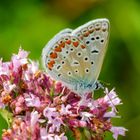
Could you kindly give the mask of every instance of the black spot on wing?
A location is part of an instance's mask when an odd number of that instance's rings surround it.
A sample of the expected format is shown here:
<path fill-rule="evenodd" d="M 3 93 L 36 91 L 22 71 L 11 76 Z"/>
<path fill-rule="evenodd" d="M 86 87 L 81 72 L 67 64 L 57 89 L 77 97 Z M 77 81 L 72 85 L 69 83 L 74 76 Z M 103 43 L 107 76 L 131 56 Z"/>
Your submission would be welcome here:
<path fill-rule="evenodd" d="M 97 50 L 93 50 L 91 51 L 92 55 L 94 53 L 99 53 L 99 51 Z"/>

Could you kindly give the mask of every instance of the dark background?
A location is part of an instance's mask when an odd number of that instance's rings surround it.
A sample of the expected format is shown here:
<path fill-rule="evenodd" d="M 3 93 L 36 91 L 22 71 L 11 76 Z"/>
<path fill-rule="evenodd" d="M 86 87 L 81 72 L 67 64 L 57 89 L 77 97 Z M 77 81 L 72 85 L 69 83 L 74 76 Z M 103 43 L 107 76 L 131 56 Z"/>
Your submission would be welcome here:
<path fill-rule="evenodd" d="M 119 107 L 119 111 L 123 119 L 114 119 L 114 124 L 120 126 L 124 126 L 130 130 L 127 133 L 126 137 L 121 137 L 118 139 L 127 140 L 140 140 L 140 1 L 138 0 L 70 0 L 26 0 L 22 1 L 14 0 L 13 1 L 9 0 L 0 0 L 0 57 L 2 57 L 4 61 L 9 61 L 12 53 L 17 53 L 20 46 L 24 49 L 30 52 L 30 58 L 36 60 L 40 60 L 42 49 L 45 45 L 56 33 L 65 28 L 75 28 L 91 20 L 98 18 L 109 18 L 111 26 L 111 31 L 109 45 L 102 70 L 99 79 L 100 79 L 106 82 L 111 83 L 111 87 L 115 87 L 118 94 L 121 99 L 122 99 L 123 105 Z M 0 116 L 0 131 L 2 128 L 6 128 L 6 124 Z M 112 139 L 110 135 L 106 137 L 106 140 Z"/>

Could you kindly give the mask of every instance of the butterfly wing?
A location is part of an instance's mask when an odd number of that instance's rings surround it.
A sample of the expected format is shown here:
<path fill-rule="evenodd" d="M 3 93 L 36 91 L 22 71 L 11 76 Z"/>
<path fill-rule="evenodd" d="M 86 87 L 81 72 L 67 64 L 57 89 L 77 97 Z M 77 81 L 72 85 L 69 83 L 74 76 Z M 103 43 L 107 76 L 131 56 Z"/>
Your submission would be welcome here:
<path fill-rule="evenodd" d="M 87 77 L 85 73 L 84 68 L 87 67 L 88 63 L 83 63 L 83 59 L 80 58 L 85 58 L 82 56 L 88 56 L 87 52 L 86 51 L 86 47 L 80 40 L 73 36 L 72 36 L 68 33 L 63 33 L 65 34 L 60 34 L 55 36 L 46 46 L 43 50 L 42 56 L 44 65 L 49 75 L 55 79 L 56 80 L 61 81 L 70 88 L 74 90 L 74 88 L 75 90 L 82 80 L 83 82 L 84 80 L 84 78 Z"/>
<path fill-rule="evenodd" d="M 95 83 L 98 77 L 106 50 L 106 46 L 108 38 L 108 25 L 109 25 L 107 20 L 98 20 L 98 23 L 102 24 L 105 23 L 107 24 L 107 27 L 104 29 L 103 25 L 99 30 L 95 28 L 97 26 L 95 20 L 88 23 L 80 27 L 73 31 L 69 29 L 65 30 L 62 31 L 53 38 L 46 46 L 43 50 L 42 58 L 48 74 L 56 80 L 63 82 L 66 85 L 71 89 L 79 93 L 82 92 L 92 91 Z M 91 31 L 91 25 L 94 25 L 94 30 L 96 31 Z M 87 34 L 85 34 L 85 30 L 83 33 L 83 29 L 89 30 Z M 92 42 L 92 37 L 96 40 Z M 101 40 L 101 39 L 104 39 L 103 44 Z M 79 37 L 79 33 L 80 31 L 80 35 Z"/>
<path fill-rule="evenodd" d="M 103 61 L 107 48 L 108 41 L 109 37 L 109 21 L 106 19 L 96 19 L 98 20 L 94 20 L 87 23 L 74 30 L 72 33 L 72 35 L 77 37 L 82 42 L 87 46 L 87 50 L 89 57 L 89 58 L 93 64 L 91 68 L 92 73 L 91 74 L 89 79 L 88 80 L 92 82 L 90 83 L 94 83 L 96 82 L 100 72 Z"/>

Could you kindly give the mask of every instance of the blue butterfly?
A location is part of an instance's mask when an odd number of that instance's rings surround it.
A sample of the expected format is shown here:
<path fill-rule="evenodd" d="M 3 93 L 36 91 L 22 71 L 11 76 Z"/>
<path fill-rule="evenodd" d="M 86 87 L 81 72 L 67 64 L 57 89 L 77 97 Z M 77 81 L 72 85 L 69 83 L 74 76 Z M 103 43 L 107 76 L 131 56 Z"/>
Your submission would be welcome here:
<path fill-rule="evenodd" d="M 109 36 L 109 23 L 108 19 L 97 19 L 89 22 L 79 27 L 74 30 L 70 29 L 65 29 L 60 32 L 51 40 L 49 42 L 44 48 L 42 54 L 42 60 L 48 74 L 56 80 L 61 82 L 73 91 L 79 93 L 81 93 L 92 92 L 96 87 L 97 80 L 100 72 L 105 54 L 106 53 Z"/>

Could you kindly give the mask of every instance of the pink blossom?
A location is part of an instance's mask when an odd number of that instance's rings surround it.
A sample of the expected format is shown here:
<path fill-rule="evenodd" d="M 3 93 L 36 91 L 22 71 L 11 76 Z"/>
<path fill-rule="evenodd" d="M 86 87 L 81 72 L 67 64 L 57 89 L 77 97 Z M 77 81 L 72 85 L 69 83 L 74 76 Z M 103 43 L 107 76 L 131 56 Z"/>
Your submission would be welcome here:
<path fill-rule="evenodd" d="M 51 133 L 56 132 L 54 131 L 59 132 L 60 130 L 61 125 L 63 125 L 64 124 L 61 118 L 57 117 L 55 118 L 52 120 L 51 120 L 50 124 L 51 122 L 52 126 L 50 126 L 49 131 Z M 48 121 L 48 123 L 49 123 L 49 122 Z"/>
<path fill-rule="evenodd" d="M 25 51 L 21 49 L 20 48 L 18 55 L 13 55 L 12 59 L 13 71 L 17 72 L 20 66 L 28 63 L 27 58 L 28 54 L 29 53 Z"/>
<path fill-rule="evenodd" d="M 104 117 L 111 118 L 116 117 L 116 112 L 113 108 L 111 111 L 105 113 L 104 116 Z"/>
<path fill-rule="evenodd" d="M 69 104 L 65 106 L 63 103 L 61 106 L 60 114 L 63 115 L 73 114 L 72 113 L 70 110 L 72 108 L 70 104 L 69 106 Z"/>
<path fill-rule="evenodd" d="M 67 137 L 63 134 L 65 133 L 63 133 L 59 135 L 55 134 L 51 134 L 47 133 L 47 129 L 45 128 L 41 128 L 40 132 L 41 138 L 41 140 L 67 140 Z"/>
<path fill-rule="evenodd" d="M 15 84 L 11 84 L 10 81 L 6 81 L 4 82 L 3 83 L 3 87 L 5 92 L 8 93 L 9 93 L 16 88 L 16 85 Z"/>
<path fill-rule="evenodd" d="M 28 58 L 29 53 L 21 49 L 17 55 L 13 55 L 10 62 L 3 62 L 0 59 L 0 108 L 5 109 L 14 115 L 13 120 L 10 126 L 7 130 L 3 130 L 2 140 L 9 140 L 13 139 L 20 140 L 25 140 L 29 139 L 36 140 L 67 140 L 67 132 L 71 132 L 75 138 L 82 134 L 82 129 L 86 130 L 88 134 L 88 139 L 97 139 L 95 140 L 103 139 L 103 135 L 107 132 L 113 132 L 113 137 L 117 140 L 118 135 L 125 135 L 126 128 L 120 127 L 114 127 L 113 125 L 112 118 L 119 118 L 118 113 L 116 110 L 116 106 L 122 104 L 120 99 L 113 88 L 110 92 L 107 87 L 102 91 L 106 94 L 96 99 L 92 98 L 92 93 L 88 93 L 81 95 L 72 91 L 66 87 L 60 82 L 52 80 L 46 73 L 39 69 L 39 63 L 33 61 Z"/>
<path fill-rule="evenodd" d="M 0 75 L 4 75 L 8 76 L 10 72 L 9 65 L 11 63 L 7 62 L 3 63 L 1 59 L 0 61 Z"/>
<path fill-rule="evenodd" d="M 35 112 L 31 112 L 31 122 L 30 120 L 31 124 L 31 128 L 34 129 L 35 124 L 37 123 L 40 116 L 39 115 L 37 111 L 33 111 Z"/>
<path fill-rule="evenodd" d="M 39 97 L 38 97 L 31 93 L 27 94 L 29 93 L 24 93 L 25 102 L 28 107 L 40 107 L 41 103 Z"/>
<path fill-rule="evenodd" d="M 118 139 L 118 135 L 120 135 L 125 136 L 125 132 L 128 131 L 128 130 L 123 127 L 113 127 L 115 126 L 111 127 L 110 131 L 113 133 L 113 138 L 116 140 Z"/>
<path fill-rule="evenodd" d="M 110 104 L 110 106 L 115 106 L 113 105 L 117 106 L 115 105 L 120 105 L 121 103 L 120 97 L 119 99 L 115 91 L 114 90 L 113 88 L 110 92 L 109 92 L 107 88 L 106 88 L 104 93 L 107 95 L 104 97 L 104 100 Z"/>
<path fill-rule="evenodd" d="M 59 114 L 56 110 L 56 108 L 46 107 L 43 112 L 43 115 L 48 118 L 49 122 L 53 121 L 53 119 L 59 116 Z"/>

